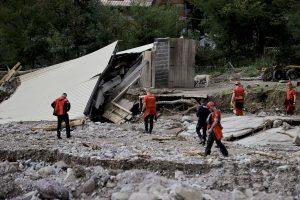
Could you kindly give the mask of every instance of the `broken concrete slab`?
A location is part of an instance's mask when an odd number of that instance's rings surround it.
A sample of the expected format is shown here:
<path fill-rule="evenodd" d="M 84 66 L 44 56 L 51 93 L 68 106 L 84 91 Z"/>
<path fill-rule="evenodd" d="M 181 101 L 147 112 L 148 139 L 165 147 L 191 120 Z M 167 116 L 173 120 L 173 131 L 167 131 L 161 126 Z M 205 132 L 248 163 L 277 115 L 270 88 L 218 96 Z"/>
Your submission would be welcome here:
<path fill-rule="evenodd" d="M 273 127 L 273 122 L 277 120 L 279 120 L 283 122 L 283 124 L 287 124 L 286 120 L 287 121 L 291 123 L 298 123 L 300 122 L 300 118 L 296 116 L 292 117 L 270 116 L 262 117 L 258 117 L 254 115 L 250 115 L 246 116 L 234 116 L 223 118 L 221 123 L 223 127 L 223 134 L 224 140 L 232 140 L 236 139 L 264 130 L 269 129 Z M 277 130 L 281 130 L 281 128 Z"/>
<path fill-rule="evenodd" d="M 274 128 L 267 130 L 262 133 L 259 133 L 252 136 L 247 137 L 237 141 L 235 141 L 235 143 L 247 146 L 254 146 L 258 145 L 262 146 L 270 144 L 291 145 L 293 142 L 293 138 L 290 137 L 290 136 L 280 133 L 281 130 L 282 132 L 282 128 L 280 127 L 278 128 Z M 298 132 L 300 131 L 300 129 L 296 128 L 288 131 L 286 132 L 295 137 L 296 137 Z"/>

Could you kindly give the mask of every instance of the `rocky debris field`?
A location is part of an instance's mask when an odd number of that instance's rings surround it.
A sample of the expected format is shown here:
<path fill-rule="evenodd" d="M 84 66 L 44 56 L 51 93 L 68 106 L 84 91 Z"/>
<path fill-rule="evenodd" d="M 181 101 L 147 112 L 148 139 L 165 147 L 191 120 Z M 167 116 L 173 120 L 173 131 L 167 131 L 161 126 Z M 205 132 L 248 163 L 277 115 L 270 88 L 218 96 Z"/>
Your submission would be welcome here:
<path fill-rule="evenodd" d="M 218 149 L 214 145 L 211 156 L 203 157 L 204 147 L 199 144 L 195 129 L 196 122 L 193 116 L 170 116 L 161 118 L 155 124 L 154 135 L 143 134 L 143 123 L 124 124 L 120 126 L 108 123 L 95 123 L 88 121 L 83 126 L 73 127 L 71 139 L 66 139 L 64 134 L 62 140 L 57 140 L 55 132 L 41 130 L 31 131 L 31 128 L 48 122 L 24 122 L 4 124 L 0 125 L 0 157 L 2 161 L 0 165 L 0 199 L 106 199 L 121 200 L 160 199 L 164 200 L 171 199 L 195 200 L 200 199 L 300 199 L 300 164 L 300 147 L 297 138 L 298 125 L 290 125 L 286 141 L 282 144 L 281 142 L 262 142 L 257 145 L 253 145 L 253 139 L 247 142 L 243 140 L 264 135 L 268 131 L 282 129 L 286 126 L 283 121 L 273 121 L 273 126 L 239 140 L 224 142 L 230 153 L 228 158 L 222 157 Z M 230 117 L 226 120 L 225 116 L 224 123 L 228 123 Z"/>

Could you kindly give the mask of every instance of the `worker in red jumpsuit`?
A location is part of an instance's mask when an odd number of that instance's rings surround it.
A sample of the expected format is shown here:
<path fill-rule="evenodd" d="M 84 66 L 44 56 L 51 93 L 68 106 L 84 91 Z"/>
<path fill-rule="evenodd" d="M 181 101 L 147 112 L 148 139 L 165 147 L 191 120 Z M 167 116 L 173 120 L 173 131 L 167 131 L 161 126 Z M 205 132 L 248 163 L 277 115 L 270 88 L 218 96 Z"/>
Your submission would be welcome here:
<path fill-rule="evenodd" d="M 285 100 L 286 112 L 287 115 L 293 115 L 295 110 L 296 98 L 296 92 L 293 88 L 293 84 L 289 81 L 287 84 L 287 88 Z"/>
<path fill-rule="evenodd" d="M 57 116 L 58 121 L 57 122 L 57 135 L 58 139 L 62 139 L 61 136 L 61 125 L 64 120 L 66 127 L 66 132 L 67 138 L 69 138 L 71 137 L 70 132 L 69 117 L 67 112 L 69 111 L 71 107 L 70 103 L 67 98 L 67 94 L 65 93 L 63 93 L 61 97 L 57 98 L 51 105 L 54 109 L 53 115 Z"/>
<path fill-rule="evenodd" d="M 208 138 L 207 145 L 205 151 L 205 156 L 210 155 L 212 146 L 213 146 L 214 140 L 218 146 L 219 147 L 222 154 L 226 157 L 228 156 L 228 152 L 226 148 L 222 142 L 221 141 L 221 140 L 223 136 L 222 130 L 223 128 L 221 125 L 221 111 L 217 109 L 216 108 L 214 103 L 213 102 L 209 102 L 206 106 L 210 109 L 211 113 L 208 117 L 207 121 L 208 127 L 207 125 L 208 131 Z"/>
<path fill-rule="evenodd" d="M 144 98 L 143 102 L 143 106 L 142 110 L 144 113 L 144 118 L 145 132 L 151 134 L 153 129 L 154 119 L 156 119 L 156 99 L 155 97 L 150 90 L 147 90 L 147 94 Z M 150 122 L 150 127 L 148 130 L 148 126 Z"/>
<path fill-rule="evenodd" d="M 231 101 L 231 105 L 232 105 L 234 109 L 234 113 L 238 116 L 242 116 L 243 115 L 243 111 L 245 98 L 245 90 L 241 84 L 240 81 L 236 81 L 235 86 L 236 84 L 236 86 L 233 91 Z"/>

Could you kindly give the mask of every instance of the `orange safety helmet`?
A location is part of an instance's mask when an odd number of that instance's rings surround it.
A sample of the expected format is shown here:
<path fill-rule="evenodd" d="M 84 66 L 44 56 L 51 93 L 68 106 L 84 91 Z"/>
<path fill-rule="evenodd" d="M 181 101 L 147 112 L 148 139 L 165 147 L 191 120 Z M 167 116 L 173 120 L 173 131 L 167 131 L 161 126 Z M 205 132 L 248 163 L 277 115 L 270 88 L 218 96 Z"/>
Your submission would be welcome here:
<path fill-rule="evenodd" d="M 207 106 L 209 109 L 215 106 L 214 102 L 209 102 L 208 101 Z"/>

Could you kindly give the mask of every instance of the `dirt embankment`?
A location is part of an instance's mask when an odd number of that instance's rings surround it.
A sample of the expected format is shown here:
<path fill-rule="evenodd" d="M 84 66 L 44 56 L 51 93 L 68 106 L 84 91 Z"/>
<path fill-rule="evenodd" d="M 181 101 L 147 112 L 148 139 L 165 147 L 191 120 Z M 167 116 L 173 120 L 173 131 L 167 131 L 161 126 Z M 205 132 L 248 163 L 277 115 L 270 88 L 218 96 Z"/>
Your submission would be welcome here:
<path fill-rule="evenodd" d="M 5 83 L 1 86 L 0 87 L 0 103 L 1 103 L 5 100 L 9 98 L 15 91 L 17 88 L 21 83 L 19 78 L 17 77 L 15 77 L 9 80 L 9 81 Z"/>
<path fill-rule="evenodd" d="M 255 113 L 257 113 L 261 111 L 276 113 L 281 114 L 279 113 L 284 113 L 285 107 L 284 109 L 285 89 L 277 86 L 273 87 L 264 87 L 256 86 L 258 87 L 248 88 L 247 90 L 247 94 L 245 103 L 244 107 L 245 107 L 246 112 Z M 226 112 L 230 112 L 232 108 L 230 107 L 231 95 L 232 95 L 231 90 L 227 90 L 229 91 L 218 93 L 214 95 L 213 95 L 212 99 L 218 106 L 221 110 Z"/>

